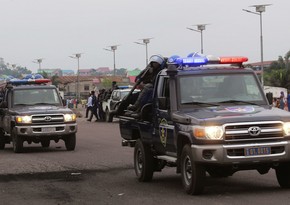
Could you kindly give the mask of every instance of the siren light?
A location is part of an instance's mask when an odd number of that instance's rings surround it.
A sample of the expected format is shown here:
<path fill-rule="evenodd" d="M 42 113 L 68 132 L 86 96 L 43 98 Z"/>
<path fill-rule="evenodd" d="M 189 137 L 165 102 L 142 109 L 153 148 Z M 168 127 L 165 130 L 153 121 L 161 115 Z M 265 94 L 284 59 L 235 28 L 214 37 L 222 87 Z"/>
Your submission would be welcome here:
<path fill-rule="evenodd" d="M 181 66 L 196 67 L 208 64 L 241 64 L 248 61 L 248 57 L 238 56 L 221 57 L 217 57 L 210 55 L 206 56 L 202 55 L 200 55 L 197 53 L 190 53 L 186 58 L 182 58 L 176 55 L 171 56 L 168 60 L 168 63 L 175 64 Z"/>

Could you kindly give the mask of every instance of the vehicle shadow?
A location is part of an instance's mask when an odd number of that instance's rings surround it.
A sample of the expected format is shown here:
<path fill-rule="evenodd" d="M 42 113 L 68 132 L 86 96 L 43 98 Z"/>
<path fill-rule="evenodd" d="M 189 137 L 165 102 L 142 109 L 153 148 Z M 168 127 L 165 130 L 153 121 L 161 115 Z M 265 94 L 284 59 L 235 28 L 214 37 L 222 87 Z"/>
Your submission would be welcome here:
<path fill-rule="evenodd" d="M 228 177 L 218 178 L 212 177 L 208 175 L 206 176 L 204 192 L 201 196 L 205 195 L 207 196 L 211 195 L 215 196 L 222 195 L 249 195 L 265 194 L 269 193 L 278 192 L 282 194 L 286 192 L 289 193 L 289 190 L 281 189 L 276 179 L 274 169 L 265 175 L 261 175 L 255 171 L 243 171 L 240 173 L 236 173 L 232 176 Z M 155 186 L 160 186 L 160 189 L 168 189 L 168 192 L 174 192 L 183 191 L 182 183 L 180 174 L 172 173 L 171 174 L 167 173 L 165 175 L 161 173 L 154 173 L 154 176 L 152 182 Z M 271 177 L 268 176 L 271 175 Z"/>
<path fill-rule="evenodd" d="M 44 153 L 51 152 L 62 152 L 67 151 L 65 145 L 59 144 L 55 144 L 48 146 L 50 147 L 44 148 L 40 145 L 42 144 L 31 144 L 31 145 L 24 143 L 22 152 L 20 153 L 39 153 L 46 152 Z M 8 145 L 6 145 L 5 149 L 2 151 L 14 152 L 13 149 L 12 144 Z"/>

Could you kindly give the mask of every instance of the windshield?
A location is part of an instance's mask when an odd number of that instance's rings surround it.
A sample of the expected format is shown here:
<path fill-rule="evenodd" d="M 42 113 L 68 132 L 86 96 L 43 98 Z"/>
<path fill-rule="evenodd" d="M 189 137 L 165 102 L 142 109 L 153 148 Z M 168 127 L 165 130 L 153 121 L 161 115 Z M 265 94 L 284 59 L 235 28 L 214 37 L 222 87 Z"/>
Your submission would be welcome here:
<path fill-rule="evenodd" d="M 54 89 L 30 89 L 24 90 L 20 89 L 22 90 L 14 90 L 13 97 L 13 106 L 24 105 L 47 105 L 45 104 L 52 105 L 60 105 L 61 103 L 56 90 Z"/>
<path fill-rule="evenodd" d="M 131 91 L 123 91 L 125 92 L 120 92 L 121 94 L 121 100 Z"/>
<path fill-rule="evenodd" d="M 219 105 L 227 103 L 236 104 L 256 104 L 260 105 L 262 104 L 267 104 L 263 95 L 264 95 L 259 88 L 259 83 L 256 79 L 254 75 L 250 74 L 222 74 L 218 75 L 203 75 L 181 76 L 179 81 L 180 97 L 180 101 L 181 105 L 199 105 L 212 106 L 210 103 L 214 105 Z"/>

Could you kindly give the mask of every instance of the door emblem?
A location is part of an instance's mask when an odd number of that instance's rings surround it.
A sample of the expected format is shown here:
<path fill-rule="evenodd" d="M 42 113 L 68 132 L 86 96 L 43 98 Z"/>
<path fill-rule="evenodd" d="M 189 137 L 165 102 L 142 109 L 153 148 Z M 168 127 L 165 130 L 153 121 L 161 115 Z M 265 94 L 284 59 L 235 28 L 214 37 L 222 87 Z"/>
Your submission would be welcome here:
<path fill-rule="evenodd" d="M 166 147 L 167 139 L 167 123 L 166 119 L 162 119 L 159 125 L 159 132 L 160 140 L 163 146 Z"/>

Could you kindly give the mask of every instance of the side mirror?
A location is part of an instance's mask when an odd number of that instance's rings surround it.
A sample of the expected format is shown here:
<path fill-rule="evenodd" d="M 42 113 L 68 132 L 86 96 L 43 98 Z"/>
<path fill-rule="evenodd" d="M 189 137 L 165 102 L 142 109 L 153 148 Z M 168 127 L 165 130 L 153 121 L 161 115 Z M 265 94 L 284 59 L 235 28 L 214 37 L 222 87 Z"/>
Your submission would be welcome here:
<path fill-rule="evenodd" d="M 67 105 L 66 101 L 67 102 L 66 100 L 62 99 L 63 106 L 66 106 Z"/>
<path fill-rule="evenodd" d="M 273 93 L 269 93 L 271 92 L 267 93 L 266 92 L 266 97 L 270 105 L 274 104 L 273 103 Z"/>
<path fill-rule="evenodd" d="M 158 99 L 159 109 L 166 110 L 167 110 L 169 106 L 168 105 L 168 98 L 164 97 L 159 97 Z"/>
<path fill-rule="evenodd" d="M 8 105 L 6 101 L 2 101 L 0 104 L 0 108 L 8 108 Z"/>

